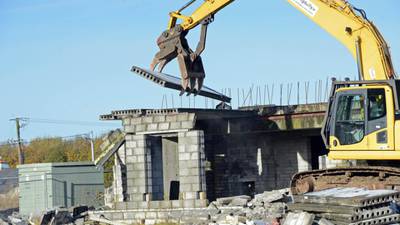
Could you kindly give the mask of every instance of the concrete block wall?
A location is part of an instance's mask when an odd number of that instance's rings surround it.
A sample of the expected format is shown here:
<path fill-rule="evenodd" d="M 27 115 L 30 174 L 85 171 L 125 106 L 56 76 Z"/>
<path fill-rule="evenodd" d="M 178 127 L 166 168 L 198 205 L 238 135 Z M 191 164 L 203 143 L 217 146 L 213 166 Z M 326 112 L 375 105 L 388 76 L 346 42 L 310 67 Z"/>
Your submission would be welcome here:
<path fill-rule="evenodd" d="M 277 174 L 276 188 L 285 188 L 290 185 L 290 181 L 293 175 L 298 172 L 305 171 L 311 169 L 311 153 L 309 145 L 310 141 L 307 137 L 303 137 L 298 135 L 293 135 L 288 133 L 286 134 L 276 134 L 271 140 L 272 148 L 274 152 L 275 156 L 275 162 Z"/>
<path fill-rule="evenodd" d="M 126 118 L 122 120 L 125 133 L 153 133 L 170 131 L 174 130 L 191 129 L 194 127 L 196 119 L 195 117 L 195 113 L 178 113 L 180 114 L 160 115 L 152 115 L 142 116 L 138 117 Z"/>
<path fill-rule="evenodd" d="M 210 137 L 206 137 L 206 154 L 209 159 L 212 159 L 212 170 L 209 176 L 213 178 L 208 180 L 207 186 L 209 194 L 213 199 L 215 198 L 235 195 L 260 193 L 264 191 L 288 187 L 290 183 L 291 178 L 295 173 L 311 169 L 311 162 L 310 139 L 306 137 L 302 136 L 293 135 L 289 133 L 285 134 L 273 133 L 265 133 L 257 134 L 251 133 L 248 134 L 214 135 Z"/>
<path fill-rule="evenodd" d="M 245 194 L 250 195 L 262 192 L 266 190 L 274 189 L 276 185 L 276 174 L 275 169 L 276 165 L 273 153 L 271 150 L 271 141 L 269 137 L 265 135 L 249 134 L 234 134 L 226 135 L 207 137 L 206 152 L 207 156 L 212 160 L 212 170 L 208 176 L 213 178 L 212 180 L 208 179 L 207 188 L 212 185 L 213 190 L 208 190 L 210 197 L 214 198 Z M 215 155 L 210 157 L 210 151 Z"/>
<path fill-rule="evenodd" d="M 196 130 L 196 131 L 183 132 L 179 132 L 178 136 L 179 164 L 180 193 L 181 199 L 185 200 L 206 198 L 205 160 L 204 145 L 204 132 Z"/>
<path fill-rule="evenodd" d="M 127 178 L 127 191 L 128 201 L 143 201 L 151 199 L 152 187 L 151 160 L 151 152 L 148 143 L 146 135 L 140 135 L 126 134 L 126 156 Z"/>
<path fill-rule="evenodd" d="M 178 142 L 179 154 L 178 158 L 179 164 L 180 201 L 172 201 L 171 207 L 181 207 L 185 206 L 190 207 L 195 207 L 195 205 L 204 205 L 203 202 L 196 202 L 200 197 L 205 198 L 203 193 L 206 189 L 204 166 L 204 135 L 202 131 L 191 131 L 195 125 L 196 118 L 194 113 L 177 113 L 179 114 L 161 115 L 151 115 L 136 117 L 127 117 L 122 120 L 124 128 L 126 142 L 124 151 L 123 151 L 126 170 L 126 187 L 125 202 L 131 204 L 116 204 L 120 207 L 128 207 L 132 208 L 143 207 L 153 207 L 142 205 L 146 202 L 152 201 L 152 205 L 164 199 L 163 168 L 163 151 L 160 136 L 174 132 L 178 135 Z M 117 171 L 115 178 L 120 174 Z"/>
<path fill-rule="evenodd" d="M 126 174 L 126 156 L 125 145 L 122 145 L 117 151 L 114 159 L 113 174 L 114 179 L 113 184 L 113 189 L 114 201 L 118 202 L 122 202 L 127 199 L 126 198 L 127 183 Z"/>

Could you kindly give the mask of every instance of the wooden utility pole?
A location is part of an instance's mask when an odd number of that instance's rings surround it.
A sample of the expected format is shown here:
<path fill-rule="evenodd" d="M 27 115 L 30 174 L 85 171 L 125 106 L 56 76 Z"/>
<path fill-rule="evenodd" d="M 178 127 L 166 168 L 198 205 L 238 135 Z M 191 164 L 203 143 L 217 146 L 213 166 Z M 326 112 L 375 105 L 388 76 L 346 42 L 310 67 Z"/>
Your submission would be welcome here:
<path fill-rule="evenodd" d="M 17 139 L 18 148 L 19 164 L 20 165 L 24 164 L 24 156 L 22 148 L 22 142 L 20 132 L 21 126 L 20 122 L 21 118 L 16 118 L 11 120 L 14 120 L 16 123 Z"/>

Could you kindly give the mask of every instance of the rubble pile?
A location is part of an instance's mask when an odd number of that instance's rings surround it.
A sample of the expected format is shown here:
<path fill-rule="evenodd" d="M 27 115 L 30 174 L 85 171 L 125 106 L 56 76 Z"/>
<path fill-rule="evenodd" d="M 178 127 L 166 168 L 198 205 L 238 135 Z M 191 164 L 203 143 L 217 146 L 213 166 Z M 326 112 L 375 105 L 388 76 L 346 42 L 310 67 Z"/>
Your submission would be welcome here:
<path fill-rule="evenodd" d="M 0 211 L 0 225 L 23 225 L 28 224 L 27 219 L 28 221 L 28 218 L 24 218 L 18 214 L 18 208 L 11 208 L 9 209 Z"/>
<path fill-rule="evenodd" d="M 295 212 L 308 212 L 311 217 L 328 220 L 334 224 L 341 225 L 369 225 L 392 224 L 400 222 L 400 206 L 395 202 L 399 201 L 400 196 L 400 192 L 393 190 L 369 190 L 361 188 L 334 188 L 321 191 L 313 192 L 302 195 L 293 195 L 294 203 L 288 205 L 288 210 Z M 313 223 L 302 223 L 305 225 L 310 225 Z M 292 218 L 291 220 L 297 220 Z"/>
<path fill-rule="evenodd" d="M 5 211 L 0 211 L 0 225 L 32 225 L 30 224 L 39 225 L 83 225 L 86 220 L 89 208 L 86 206 L 75 206 L 77 207 L 65 208 L 59 208 L 51 210 L 45 212 L 40 215 L 32 215 L 28 217 L 20 215 L 16 209 L 12 209 Z"/>
<path fill-rule="evenodd" d="M 207 209 L 210 216 L 209 220 L 214 224 L 256 224 L 260 225 L 267 224 L 271 224 L 275 223 L 287 213 L 287 203 L 292 201 L 289 195 L 289 189 L 281 189 L 283 190 L 270 191 L 255 195 L 253 199 L 249 196 L 244 196 L 246 195 L 232 197 L 220 198 L 215 201 L 210 203 Z"/>

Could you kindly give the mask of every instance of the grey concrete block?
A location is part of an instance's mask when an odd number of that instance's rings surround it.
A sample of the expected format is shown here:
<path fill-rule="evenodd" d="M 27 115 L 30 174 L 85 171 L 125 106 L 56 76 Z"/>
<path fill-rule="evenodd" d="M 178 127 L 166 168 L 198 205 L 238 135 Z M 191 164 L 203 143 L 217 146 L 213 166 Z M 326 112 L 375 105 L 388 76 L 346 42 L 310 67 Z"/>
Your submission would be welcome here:
<path fill-rule="evenodd" d="M 145 140 L 146 138 L 146 136 L 144 135 L 134 135 L 133 138 L 133 140 Z"/>
<path fill-rule="evenodd" d="M 150 131 L 154 131 L 158 130 L 158 123 L 152 123 L 147 125 L 147 129 L 145 130 Z"/>
<path fill-rule="evenodd" d="M 137 147 L 139 148 L 134 148 L 133 151 L 133 155 L 144 157 L 144 156 L 146 153 L 146 149 L 143 147 Z"/>
<path fill-rule="evenodd" d="M 146 117 L 142 117 L 142 122 L 145 123 L 153 123 L 154 116 L 144 116 Z"/>
<path fill-rule="evenodd" d="M 129 212 L 124 212 L 123 214 L 124 220 L 131 220 L 135 219 L 134 214 L 135 213 Z"/>
<path fill-rule="evenodd" d="M 128 164 L 127 162 L 126 167 L 127 171 L 133 171 L 134 169 L 134 165 L 130 163 Z M 129 172 L 128 173 L 129 175 Z"/>
<path fill-rule="evenodd" d="M 172 130 L 181 129 L 181 122 L 171 122 L 170 124 L 170 128 L 168 128 Z"/>
<path fill-rule="evenodd" d="M 183 153 L 186 152 L 185 145 L 178 145 L 178 149 L 179 153 Z"/>
<path fill-rule="evenodd" d="M 185 192 L 194 190 L 196 189 L 192 189 L 192 184 L 188 183 L 189 184 L 180 184 L 180 190 L 181 192 Z"/>
<path fill-rule="evenodd" d="M 138 157 L 136 156 L 130 155 L 126 157 L 126 162 L 129 163 L 133 163 L 131 164 L 138 162 Z"/>
<path fill-rule="evenodd" d="M 167 123 L 159 123 L 158 128 L 160 130 L 166 130 L 170 129 L 170 123 L 166 122 Z"/>
<path fill-rule="evenodd" d="M 131 118 L 130 120 L 130 124 L 133 125 L 137 125 L 142 123 L 142 117 L 134 117 L 136 118 Z"/>
<path fill-rule="evenodd" d="M 182 200 L 183 204 L 183 207 L 186 208 L 195 208 L 195 200 L 193 199 L 185 199 L 187 200 Z"/>
<path fill-rule="evenodd" d="M 137 156 L 136 158 L 136 162 L 139 163 L 143 163 L 143 164 L 147 161 L 147 157 Z"/>
<path fill-rule="evenodd" d="M 153 119 L 155 123 L 165 122 L 166 120 L 166 116 L 164 115 L 158 115 L 153 117 L 155 118 Z"/>
<path fill-rule="evenodd" d="M 169 213 L 168 212 L 158 211 L 157 214 L 157 218 L 160 219 L 164 219 L 162 220 L 168 219 L 169 215 Z"/>
<path fill-rule="evenodd" d="M 181 123 L 181 128 L 184 129 L 190 129 L 194 128 L 195 123 L 193 122 L 195 121 L 184 121 L 182 122 Z"/>
<path fill-rule="evenodd" d="M 179 159 L 177 160 L 182 161 L 190 160 L 191 154 L 189 153 L 179 153 Z M 185 163 L 184 161 L 183 163 Z"/>
<path fill-rule="evenodd" d="M 188 113 L 180 113 L 179 115 L 178 113 L 177 120 L 177 121 L 181 121 L 181 122 L 189 120 L 188 119 L 188 115 L 189 117 Z"/>
<path fill-rule="evenodd" d="M 188 120 L 192 120 L 190 121 L 196 120 L 196 114 L 194 113 L 189 113 L 188 116 Z"/>
<path fill-rule="evenodd" d="M 191 192 L 184 192 L 183 191 L 182 196 L 184 200 L 191 199 L 199 199 L 198 192 L 193 192 L 193 191 Z"/>
<path fill-rule="evenodd" d="M 196 191 L 204 191 L 207 189 L 201 185 L 203 184 L 201 183 L 192 183 L 191 186 L 191 190 Z M 225 189 L 222 191 L 226 191 Z"/>
<path fill-rule="evenodd" d="M 185 169 L 187 168 L 183 169 L 180 169 L 179 172 L 179 176 L 188 176 L 190 174 L 189 170 L 191 169 Z"/>
<path fill-rule="evenodd" d="M 204 136 L 204 132 L 199 130 L 194 130 L 196 131 L 190 131 L 186 132 L 186 136 L 189 137 L 199 137 Z"/>
<path fill-rule="evenodd" d="M 115 202 L 114 204 L 114 208 L 117 210 L 126 210 L 127 208 L 126 202 Z"/>
<path fill-rule="evenodd" d="M 149 211 L 145 213 L 146 219 L 156 219 L 157 217 L 157 213 L 155 212 Z"/>
<path fill-rule="evenodd" d="M 125 136 L 125 140 L 128 141 L 133 141 L 134 139 L 134 135 L 132 134 L 126 134 Z"/>
<path fill-rule="evenodd" d="M 134 214 L 134 218 L 137 220 L 142 220 L 146 219 L 146 217 L 145 212 L 135 212 Z"/>
<path fill-rule="evenodd" d="M 133 179 L 128 179 L 126 182 L 128 187 L 133 186 L 134 186 L 134 184 Z"/>
<path fill-rule="evenodd" d="M 160 203 L 161 205 L 160 201 L 150 201 L 149 204 L 149 208 L 154 209 L 159 209 L 160 207 Z"/>
<path fill-rule="evenodd" d="M 181 164 L 183 164 L 182 167 L 183 168 L 198 168 L 200 167 L 200 163 L 199 160 L 187 160 L 183 163 Z"/>
<path fill-rule="evenodd" d="M 121 212 L 112 212 L 111 214 L 112 220 L 123 220 L 123 213 Z"/>
<path fill-rule="evenodd" d="M 200 168 L 190 168 L 191 169 L 188 169 L 190 177 L 191 176 L 199 176 L 200 174 Z"/>
<path fill-rule="evenodd" d="M 133 149 L 132 148 L 128 148 L 127 146 L 126 151 L 126 155 L 129 156 L 133 155 Z"/>
<path fill-rule="evenodd" d="M 137 140 L 137 145 L 139 148 L 143 147 L 141 148 L 148 146 L 145 144 L 147 144 L 145 140 Z"/>
<path fill-rule="evenodd" d="M 139 202 L 138 203 L 138 208 L 141 209 L 148 209 L 149 207 L 149 202 L 143 201 Z"/>
<path fill-rule="evenodd" d="M 141 207 L 140 203 L 144 200 L 144 198 L 143 193 L 131 193 L 129 197 L 130 197 L 129 200 L 135 202 L 140 202 L 138 206 Z"/>
<path fill-rule="evenodd" d="M 200 153 L 198 152 L 192 152 L 194 153 L 190 153 L 190 159 L 193 160 L 199 160 L 200 158 Z"/>
<path fill-rule="evenodd" d="M 304 212 L 300 212 L 302 213 L 289 213 L 286 217 L 285 221 L 283 225 L 311 225 L 313 222 L 315 216 L 312 214 L 311 214 Z"/>
<path fill-rule="evenodd" d="M 177 115 L 167 115 L 166 117 L 166 121 L 169 122 L 176 122 L 177 120 Z"/>
<path fill-rule="evenodd" d="M 170 201 L 172 202 L 172 208 L 182 208 L 183 206 L 182 200 L 174 200 Z"/>
<path fill-rule="evenodd" d="M 191 145 L 196 145 L 200 144 L 200 142 L 199 137 L 186 137 L 182 138 L 179 138 L 178 142 L 180 143 L 178 144 Z"/>
<path fill-rule="evenodd" d="M 181 177 L 180 182 L 183 184 L 193 184 L 198 183 L 200 182 L 200 178 L 197 176 L 183 176 L 185 177 Z"/>
<path fill-rule="evenodd" d="M 137 209 L 138 207 L 138 202 L 134 202 L 128 201 L 130 202 L 126 202 L 126 205 L 127 209 Z"/>
<path fill-rule="evenodd" d="M 126 141 L 125 146 L 126 144 L 126 148 L 136 148 L 137 147 L 137 143 L 138 142 L 134 141 L 128 140 L 130 141 Z"/>
<path fill-rule="evenodd" d="M 136 130 L 135 126 L 129 125 L 125 125 L 124 128 L 124 132 L 127 133 L 135 133 L 136 131 Z"/>
<path fill-rule="evenodd" d="M 163 209 L 167 209 L 172 208 L 172 202 L 170 201 L 164 200 L 166 201 L 161 201 L 160 204 L 160 208 Z"/>

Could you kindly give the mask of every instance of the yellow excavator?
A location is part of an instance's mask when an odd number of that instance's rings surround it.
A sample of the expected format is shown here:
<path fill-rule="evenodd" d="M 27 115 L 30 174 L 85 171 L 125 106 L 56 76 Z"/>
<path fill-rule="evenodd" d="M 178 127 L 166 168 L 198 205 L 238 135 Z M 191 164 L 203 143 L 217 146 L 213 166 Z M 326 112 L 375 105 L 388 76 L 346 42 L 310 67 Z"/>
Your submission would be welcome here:
<path fill-rule="evenodd" d="M 344 0 L 286 0 L 294 7 L 329 33 L 345 46 L 350 51 L 357 63 L 359 80 L 355 81 L 333 81 L 325 119 L 321 133 L 331 159 L 358 160 L 366 160 L 379 161 L 378 165 L 384 165 L 388 162 L 400 162 L 400 144 L 400 108 L 399 104 L 400 86 L 400 80 L 396 80 L 396 76 L 392 63 L 388 45 L 381 34 L 362 9 L 357 8 Z M 149 69 L 161 72 L 167 63 L 177 57 L 182 79 L 182 92 L 197 93 L 201 90 L 205 74 L 203 65 L 200 55 L 205 48 L 207 29 L 208 25 L 214 20 L 214 15 L 226 6 L 234 2 L 233 0 L 206 0 L 190 15 L 184 15 L 182 12 L 196 1 L 192 0 L 178 10 L 171 12 L 167 30 L 163 32 L 157 41 L 160 50 L 155 56 Z M 368 178 L 368 184 L 375 187 L 400 187 L 400 170 L 392 167 L 368 167 L 340 168 L 321 171 L 313 171 L 296 174 L 292 181 L 292 192 L 299 193 L 321 189 L 330 186 L 365 186 L 364 178 Z M 191 50 L 185 37 L 189 31 L 201 24 L 200 40 L 196 50 Z"/>

